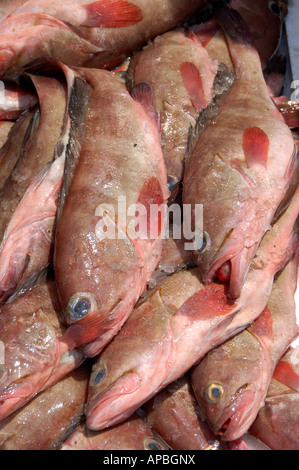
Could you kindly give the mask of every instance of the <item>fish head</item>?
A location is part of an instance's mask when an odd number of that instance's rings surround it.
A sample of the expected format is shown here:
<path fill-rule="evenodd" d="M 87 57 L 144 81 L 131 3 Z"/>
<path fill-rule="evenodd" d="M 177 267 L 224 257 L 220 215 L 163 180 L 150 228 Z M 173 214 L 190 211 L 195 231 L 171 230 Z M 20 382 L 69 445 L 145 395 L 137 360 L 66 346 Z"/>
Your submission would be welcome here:
<path fill-rule="evenodd" d="M 236 440 L 246 432 L 253 421 L 263 400 L 265 391 L 262 386 L 264 375 L 268 375 L 266 380 L 270 380 L 268 369 L 268 361 L 264 367 L 261 358 L 261 350 L 256 343 L 255 338 L 251 338 L 251 334 L 245 331 L 210 352 L 199 364 L 192 373 L 192 384 L 197 400 L 205 415 L 208 423 L 213 432 L 224 440 Z"/>
<path fill-rule="evenodd" d="M 215 156 L 213 163 L 213 168 L 202 168 L 203 177 L 198 181 L 191 173 L 188 182 L 188 188 L 184 187 L 183 203 L 191 206 L 190 219 L 185 216 L 185 221 L 191 228 L 190 233 L 194 234 L 193 242 L 194 252 L 205 282 L 211 282 L 217 278 L 223 282 L 229 282 L 228 296 L 233 299 L 239 298 L 251 261 L 255 253 L 260 240 L 261 224 L 260 220 L 255 216 L 256 204 L 252 196 L 252 184 L 242 170 L 235 169 L 224 163 L 220 154 Z M 201 210 L 197 201 L 205 201 Z"/>
<path fill-rule="evenodd" d="M 0 322 L 2 354 L 0 370 L 0 419 L 2 419 L 10 414 L 24 404 L 41 390 L 48 379 L 54 367 L 56 361 L 58 344 L 56 333 L 53 327 L 46 319 L 44 311 L 40 308 L 36 312 L 14 316 L 8 318 L 6 313 L 2 315 Z"/>

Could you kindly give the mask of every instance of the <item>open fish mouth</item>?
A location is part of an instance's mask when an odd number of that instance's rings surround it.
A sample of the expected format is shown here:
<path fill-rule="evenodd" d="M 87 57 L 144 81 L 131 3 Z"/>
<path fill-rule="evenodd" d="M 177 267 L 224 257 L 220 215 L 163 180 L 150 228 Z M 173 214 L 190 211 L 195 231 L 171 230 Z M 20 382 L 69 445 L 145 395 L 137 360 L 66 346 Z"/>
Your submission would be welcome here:
<path fill-rule="evenodd" d="M 255 388 L 253 384 L 246 384 L 239 390 L 227 406 L 221 418 L 221 424 L 216 427 L 216 434 L 221 436 L 222 440 L 232 441 L 242 437 L 247 430 L 251 422 L 252 412 L 253 407 L 254 407 L 256 392 Z"/>
<path fill-rule="evenodd" d="M 229 286 L 227 294 L 229 298 L 233 300 L 236 299 L 240 296 L 250 265 L 252 258 L 253 258 L 257 248 L 257 244 L 252 245 L 250 248 L 244 247 L 238 252 L 230 251 L 229 247 L 230 243 L 223 254 L 213 264 L 204 279 L 208 282 L 212 282 L 216 278 L 222 282 L 229 282 Z"/>

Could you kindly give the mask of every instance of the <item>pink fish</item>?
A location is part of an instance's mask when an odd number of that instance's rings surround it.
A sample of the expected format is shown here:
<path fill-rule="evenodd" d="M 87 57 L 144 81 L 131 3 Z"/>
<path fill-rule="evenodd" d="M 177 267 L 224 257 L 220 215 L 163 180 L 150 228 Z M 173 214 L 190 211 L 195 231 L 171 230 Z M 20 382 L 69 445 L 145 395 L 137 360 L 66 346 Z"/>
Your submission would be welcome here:
<path fill-rule="evenodd" d="M 275 213 L 288 187 L 296 165 L 297 150 L 290 130 L 270 98 L 264 78 L 258 53 L 251 40 L 247 26 L 238 13 L 230 9 L 225 9 L 215 13 L 225 32 L 236 75 L 236 79 L 220 106 L 219 111 L 210 124 L 199 137 L 187 165 L 184 181 L 183 204 L 203 204 L 204 216 L 203 224 L 204 228 L 203 238 L 205 242 L 198 252 L 198 263 L 202 270 L 205 282 L 211 282 L 215 277 L 230 283 L 228 294 L 230 298 L 235 299 L 240 295 L 250 264 L 263 237 L 269 228 Z M 193 226 L 196 231 L 202 230 L 193 216 Z"/>

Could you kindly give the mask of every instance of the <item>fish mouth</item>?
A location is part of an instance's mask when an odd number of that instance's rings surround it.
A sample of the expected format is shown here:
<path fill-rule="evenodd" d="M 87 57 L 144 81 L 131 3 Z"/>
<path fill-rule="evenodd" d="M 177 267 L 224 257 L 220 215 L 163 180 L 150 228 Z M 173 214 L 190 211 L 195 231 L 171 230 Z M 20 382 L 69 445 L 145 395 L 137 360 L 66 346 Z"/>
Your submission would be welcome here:
<path fill-rule="evenodd" d="M 225 409 L 221 417 L 221 420 L 218 426 L 216 426 L 216 434 L 226 441 L 232 441 L 240 438 L 247 432 L 255 416 L 253 412 L 255 405 L 256 390 L 254 384 L 247 384 L 240 388 Z"/>
<path fill-rule="evenodd" d="M 248 271 L 252 260 L 257 250 L 257 243 L 248 248 L 244 247 L 238 252 L 230 250 L 229 244 L 223 254 L 218 257 L 209 270 L 204 280 L 207 282 L 212 282 L 216 277 L 223 282 L 229 282 L 229 285 L 227 295 L 231 300 L 237 299 L 240 295 L 247 276 Z"/>
<path fill-rule="evenodd" d="M 117 424 L 130 416 L 139 407 L 139 402 L 132 397 L 141 387 L 141 379 L 135 372 L 128 372 L 117 380 L 106 390 L 87 403 L 86 418 L 87 427 L 92 430 L 97 431 L 113 425 Z M 132 402 L 130 407 L 130 401 Z"/>

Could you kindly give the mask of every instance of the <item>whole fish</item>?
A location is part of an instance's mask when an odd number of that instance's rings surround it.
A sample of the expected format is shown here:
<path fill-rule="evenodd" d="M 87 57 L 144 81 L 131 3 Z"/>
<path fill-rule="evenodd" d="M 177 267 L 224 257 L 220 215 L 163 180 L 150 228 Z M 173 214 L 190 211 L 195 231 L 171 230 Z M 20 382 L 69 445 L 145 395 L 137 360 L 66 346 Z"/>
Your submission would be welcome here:
<path fill-rule="evenodd" d="M 0 121 L 0 150 L 7 141 L 8 137 L 11 130 L 14 125 L 14 122 L 3 120 L 5 121 Z"/>
<path fill-rule="evenodd" d="M 264 78 L 258 53 L 252 42 L 246 24 L 235 10 L 223 9 L 216 14 L 225 31 L 236 74 L 236 78 L 212 122 L 200 135 L 188 162 L 185 174 L 183 192 L 183 204 L 203 204 L 204 215 L 203 220 L 204 231 L 202 235 L 204 242 L 198 251 L 198 263 L 202 270 L 205 282 L 211 282 L 215 277 L 230 283 L 228 294 L 230 298 L 235 299 L 240 295 L 251 261 L 263 236 L 269 228 L 274 215 L 287 189 L 296 165 L 297 150 L 294 149 L 294 141 L 289 128 L 285 123 L 269 95 Z M 201 221 L 196 221 L 193 213 L 192 221 L 194 230 L 202 232 Z M 246 115 L 242 112 L 246 105 Z"/>
<path fill-rule="evenodd" d="M 52 57 L 68 65 L 90 67 L 112 67 L 120 63 L 129 56 L 131 52 L 137 49 L 150 39 L 173 28 L 207 3 L 205 0 L 189 0 L 186 4 L 185 0 L 154 0 L 150 3 L 146 0 L 67 0 L 63 2 L 38 0 L 29 0 L 15 6 L 11 5 L 11 12 L 2 18 L 0 26 L 0 46 L 1 50 L 0 61 L 0 72 L 2 76 L 13 77 L 23 65 L 38 57 Z M 65 47 L 66 42 L 70 47 Z"/>
<path fill-rule="evenodd" d="M 85 99 L 89 86 L 73 73 L 66 71 L 69 75 L 67 79 L 69 99 L 65 95 L 63 123 L 59 118 L 56 124 L 60 133 L 57 142 L 53 141 L 54 147 L 48 147 L 41 160 L 47 158 L 52 160 L 30 184 L 14 212 L 6 230 L 0 248 L 0 302 L 6 300 L 17 288 L 47 265 L 52 262 L 57 207 L 63 182 L 66 154 L 70 151 L 70 147 L 74 141 L 73 147 L 80 145 L 80 132 L 75 132 L 74 128 L 80 128 L 84 119 Z M 31 157 L 34 158 L 34 148 L 38 152 L 40 147 L 32 142 Z M 81 108 L 78 112 L 77 105 L 78 95 Z M 23 164 L 28 161 L 25 157 Z M 77 86 L 80 79 L 81 86 Z M 54 134 L 58 129 L 53 129 Z M 25 171 L 24 165 L 21 172 Z M 46 126 L 44 132 L 48 131 Z"/>
<path fill-rule="evenodd" d="M 23 88 L 16 84 L 8 82 L 4 82 L 0 81 L 0 120 L 14 120 L 18 119 L 23 112 L 37 105 L 38 101 L 36 94 L 29 90 Z"/>
<path fill-rule="evenodd" d="M 192 372 L 192 384 L 197 400 L 201 407 L 212 430 L 223 439 L 231 441 L 242 437 L 249 429 L 263 405 L 275 367 L 280 359 L 291 343 L 298 335 L 298 327 L 296 323 L 296 307 L 294 297 L 297 284 L 299 253 L 297 253 L 288 264 L 276 280 L 266 308 L 253 325 L 217 348 L 209 352 Z"/>
<path fill-rule="evenodd" d="M 99 353 L 118 331 L 126 320 L 144 289 L 159 261 L 162 248 L 162 238 L 166 217 L 166 205 L 168 196 L 167 179 L 158 129 L 149 104 L 148 113 L 139 101 L 151 103 L 151 93 L 148 87 L 135 88 L 134 100 L 114 75 L 106 71 L 85 69 L 84 74 L 93 89 L 85 123 L 85 132 L 78 158 L 67 160 L 66 183 L 68 190 L 63 188 L 63 199 L 57 226 L 54 261 L 56 280 L 66 322 L 69 326 L 63 339 L 68 347 L 83 347 L 84 354 L 91 357 Z M 150 217 L 152 206 L 162 206 L 161 212 L 154 217 Z M 70 176 L 74 169 L 74 177 Z"/>
<path fill-rule="evenodd" d="M 67 439 L 60 450 L 112 450 L 116 451 L 123 450 L 142 450 L 157 451 L 168 450 L 165 445 L 153 432 L 151 428 L 142 418 L 135 414 L 123 423 L 114 427 L 99 432 L 95 432 L 88 429 L 83 422 Z"/>
<path fill-rule="evenodd" d="M 11 415 L 0 422 L 0 450 L 54 450 L 59 448 L 66 437 L 78 424 L 82 418 L 84 413 L 84 408 L 87 392 L 87 387 L 89 375 L 89 369 L 83 365 L 53 386 L 32 399 L 29 403 Z"/>
<path fill-rule="evenodd" d="M 229 4 L 231 8 L 239 12 L 246 22 L 253 37 L 255 45 L 259 53 L 263 68 L 267 66 L 271 58 L 277 50 L 280 44 L 282 33 L 282 28 L 283 24 L 282 19 L 282 14 L 279 0 L 230 0 Z"/>
<path fill-rule="evenodd" d="M 65 84 L 59 80 L 53 78 L 33 76 L 31 78 L 37 90 L 40 105 L 33 117 L 31 123 L 31 128 L 27 136 L 27 140 L 23 145 L 22 151 L 13 170 L 0 194 L 0 239 L 1 241 L 14 212 L 29 186 L 36 176 L 40 174 L 51 161 L 53 160 L 56 146 L 61 136 L 62 129 L 65 121 L 67 101 L 66 88 Z"/>
<path fill-rule="evenodd" d="M 214 435 L 207 424 L 203 413 L 198 405 L 191 386 L 190 378 L 186 376 L 171 384 L 154 397 L 154 398 L 144 405 L 146 416 L 149 423 L 169 446 L 173 450 L 225 450 L 227 446 L 221 444 L 220 440 Z"/>
<path fill-rule="evenodd" d="M 40 392 L 50 387 L 66 376 L 80 365 L 84 358 L 79 351 L 69 351 L 59 340 L 65 330 L 60 322 L 61 309 L 54 280 L 49 279 L 42 282 L 38 279 L 36 286 L 31 289 L 27 288 L 13 299 L 1 307 L 0 324 L 0 341 L 4 348 L 4 362 L 0 367 L 0 420 L 4 419 L 25 404 Z"/>
<path fill-rule="evenodd" d="M 130 87 L 145 82 L 150 84 L 153 90 L 153 97 L 154 107 L 160 121 L 163 152 L 168 175 L 168 183 L 171 190 L 176 192 L 179 185 L 183 178 L 185 154 L 187 150 L 190 126 L 195 127 L 196 121 L 199 115 L 211 102 L 214 94 L 213 87 L 218 68 L 218 63 L 212 61 L 207 51 L 197 39 L 187 37 L 187 33 L 182 30 L 168 32 L 158 37 L 141 51 L 133 56 L 127 74 Z"/>
<path fill-rule="evenodd" d="M 86 413 L 88 427 L 94 430 L 99 430 L 123 421 L 139 407 L 172 382 L 182 376 L 210 350 L 243 330 L 259 316 L 267 305 L 271 291 L 275 274 L 281 270 L 299 246 L 298 227 L 299 189 L 289 207 L 263 239 L 249 273 L 241 295 L 236 303 L 228 302 L 226 295 L 226 285 L 216 284 L 204 285 L 198 270 L 182 271 L 166 278 L 154 291 L 151 297 L 135 309 L 121 330 L 99 356 L 93 367 L 89 385 L 89 394 Z"/>
<path fill-rule="evenodd" d="M 298 348 L 292 348 L 285 354 L 276 368 L 265 401 L 265 405 L 260 411 L 256 420 L 250 429 L 250 433 L 266 444 L 272 450 L 299 450 L 299 352 Z"/>
<path fill-rule="evenodd" d="M 27 139 L 27 135 L 31 128 L 30 124 L 33 114 L 32 112 L 28 111 L 23 114 L 14 124 L 11 130 L 7 140 L 0 150 L 0 194 L 2 194 L 4 186 L 13 171 L 14 167 L 20 156 L 23 144 Z"/>

